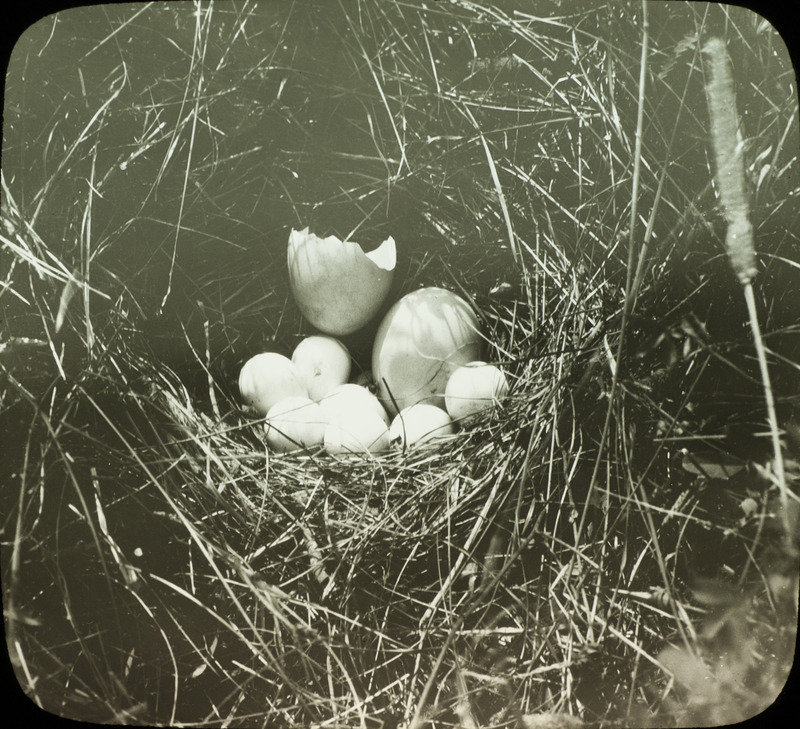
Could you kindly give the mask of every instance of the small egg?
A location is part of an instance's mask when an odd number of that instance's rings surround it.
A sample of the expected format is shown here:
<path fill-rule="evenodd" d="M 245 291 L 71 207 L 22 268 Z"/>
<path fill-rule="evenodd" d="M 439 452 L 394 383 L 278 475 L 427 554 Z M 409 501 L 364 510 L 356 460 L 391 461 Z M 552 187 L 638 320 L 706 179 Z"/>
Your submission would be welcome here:
<path fill-rule="evenodd" d="M 445 390 L 445 404 L 448 412 L 454 421 L 464 419 L 491 407 L 497 406 L 508 391 L 509 387 L 504 373 L 497 366 L 478 361 L 473 361 L 456 369 L 449 378 Z"/>
<path fill-rule="evenodd" d="M 393 420 L 389 432 L 390 442 L 401 447 L 419 445 L 439 437 L 450 435 L 454 432 L 453 422 L 449 414 L 441 408 L 427 403 L 417 403 L 403 409 Z"/>
<path fill-rule="evenodd" d="M 240 372 L 238 384 L 241 395 L 245 403 L 251 406 L 262 415 L 266 415 L 271 408 L 281 400 L 290 396 L 307 396 L 307 391 L 295 366 L 288 357 L 272 352 L 257 354 L 246 362 Z"/>
<path fill-rule="evenodd" d="M 337 386 L 320 401 L 320 405 L 332 421 L 342 413 L 346 413 L 355 409 L 363 408 L 372 412 L 379 416 L 385 425 L 389 425 L 389 416 L 378 398 L 364 386 L 350 383 Z"/>
<path fill-rule="evenodd" d="M 324 447 L 326 452 L 332 455 L 363 454 L 374 454 L 384 452 L 389 449 L 389 435 L 387 425 L 378 414 L 365 408 L 357 408 L 349 412 L 341 414 L 329 422 L 324 432 Z"/>
<path fill-rule="evenodd" d="M 347 382 L 350 375 L 351 359 L 347 349 L 337 338 L 320 335 L 314 335 L 305 338 L 298 344 L 293 353 L 291 359 L 308 391 L 309 397 L 317 402 L 336 387 Z"/>
<path fill-rule="evenodd" d="M 319 405 L 307 397 L 301 396 L 290 396 L 281 400 L 268 411 L 265 428 L 268 447 L 277 452 L 288 452 L 305 448 L 315 448 L 323 443 L 327 420 Z"/>

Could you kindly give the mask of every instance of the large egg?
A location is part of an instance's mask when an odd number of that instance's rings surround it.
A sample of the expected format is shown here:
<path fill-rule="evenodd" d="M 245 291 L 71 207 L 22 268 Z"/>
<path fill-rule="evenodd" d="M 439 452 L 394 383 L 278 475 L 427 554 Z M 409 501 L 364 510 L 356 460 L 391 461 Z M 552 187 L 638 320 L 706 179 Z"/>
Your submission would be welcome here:
<path fill-rule="evenodd" d="M 298 344 L 293 353 L 291 359 L 308 391 L 309 397 L 317 402 L 335 388 L 347 382 L 350 375 L 351 365 L 350 355 L 346 347 L 337 339 L 329 336 L 315 335 L 305 338 Z"/>
<path fill-rule="evenodd" d="M 356 242 L 342 241 L 334 236 L 320 238 L 306 229 L 299 231 L 292 230 L 289 239 L 287 257 L 291 289 L 300 310 L 310 323 L 324 333 L 339 336 L 351 333 L 363 327 L 377 312 L 389 292 L 396 263 L 395 241 L 390 237 L 373 251 L 366 254 Z"/>
<path fill-rule="evenodd" d="M 477 361 L 468 363 L 464 366 L 456 369 L 448 380 L 445 390 L 445 402 L 447 410 L 454 420 L 460 420 L 471 416 L 486 409 L 497 406 L 508 391 L 509 387 L 505 375 L 497 366 L 483 362 Z"/>
<path fill-rule="evenodd" d="M 417 403 L 402 410 L 393 420 L 389 432 L 389 441 L 402 447 L 420 445 L 439 437 L 453 434 L 454 430 L 452 419 L 449 414 L 439 407 L 425 403 Z"/>
<path fill-rule="evenodd" d="M 288 396 L 277 403 L 268 411 L 265 427 L 268 446 L 273 450 L 279 452 L 288 452 L 305 448 L 313 448 L 322 445 L 327 424 L 327 419 L 317 403 L 304 396 Z"/>
<path fill-rule="evenodd" d="M 295 366 L 289 358 L 277 353 L 270 352 L 256 355 L 247 361 L 241 369 L 238 382 L 240 393 L 245 403 L 264 415 L 279 401 L 290 396 L 307 396 L 307 391 Z"/>
<path fill-rule="evenodd" d="M 451 373 L 459 366 L 480 358 L 482 346 L 477 317 L 468 302 L 452 292 L 438 287 L 428 287 L 409 293 L 393 305 L 379 326 L 373 347 L 372 368 L 382 402 L 393 415 L 416 402 L 426 402 L 444 408 L 444 390 Z"/>

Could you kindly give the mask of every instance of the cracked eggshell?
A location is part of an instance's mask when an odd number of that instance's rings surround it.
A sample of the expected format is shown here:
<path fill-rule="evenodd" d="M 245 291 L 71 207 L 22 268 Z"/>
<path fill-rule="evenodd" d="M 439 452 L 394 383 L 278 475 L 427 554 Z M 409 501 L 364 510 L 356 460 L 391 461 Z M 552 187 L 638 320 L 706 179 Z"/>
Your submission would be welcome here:
<path fill-rule="evenodd" d="M 302 313 L 310 323 L 324 333 L 339 336 L 349 334 L 363 327 L 377 312 L 389 292 L 396 263 L 395 241 L 390 237 L 372 252 L 365 253 L 358 244 L 331 236 L 320 238 L 305 229 L 301 231 L 292 230 L 289 239 L 287 257 L 291 290 Z"/>
<path fill-rule="evenodd" d="M 327 419 L 318 404 L 306 396 L 288 396 L 277 403 L 268 411 L 265 426 L 267 444 L 275 452 L 289 452 L 305 448 L 315 448 L 323 443 L 327 423 Z"/>
<path fill-rule="evenodd" d="M 417 403 L 402 410 L 393 420 L 389 432 L 389 441 L 402 447 L 419 445 L 442 436 L 452 435 L 454 431 L 453 423 L 449 414 L 439 407 L 425 403 Z"/>
<path fill-rule="evenodd" d="M 497 406 L 508 391 L 509 387 L 503 371 L 494 365 L 479 361 L 474 361 L 456 369 L 449 378 L 445 390 L 445 402 L 447 410 L 453 420 L 460 420 L 471 416 L 485 409 Z"/>
<path fill-rule="evenodd" d="M 335 388 L 347 382 L 350 375 L 351 361 L 349 351 L 337 338 L 321 335 L 313 335 L 302 340 L 295 349 L 291 359 L 308 391 L 309 397 L 317 402 Z"/>
<path fill-rule="evenodd" d="M 288 396 L 307 396 L 307 391 L 295 366 L 290 359 L 278 353 L 269 352 L 256 355 L 245 362 L 240 372 L 238 384 L 243 401 L 254 408 L 259 414 L 264 415 L 278 402 Z"/>
<path fill-rule="evenodd" d="M 444 391 L 451 373 L 459 366 L 480 358 L 482 345 L 476 314 L 465 300 L 452 292 L 438 287 L 427 287 L 407 294 L 392 306 L 380 324 L 376 334 L 372 356 L 372 369 L 381 400 L 392 415 L 417 402 L 426 402 L 444 408 Z"/>

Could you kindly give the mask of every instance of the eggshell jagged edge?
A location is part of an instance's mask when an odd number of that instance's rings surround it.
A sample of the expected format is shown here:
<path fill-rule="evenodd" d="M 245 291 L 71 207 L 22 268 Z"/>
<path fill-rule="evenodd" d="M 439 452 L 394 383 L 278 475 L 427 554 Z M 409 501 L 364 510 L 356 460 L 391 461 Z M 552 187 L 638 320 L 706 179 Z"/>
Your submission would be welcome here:
<path fill-rule="evenodd" d="M 287 253 L 291 287 L 295 300 L 306 318 L 321 331 L 336 336 L 341 336 L 352 332 L 364 325 L 374 314 L 373 310 L 368 317 L 360 316 L 354 318 L 358 325 L 352 327 L 349 322 L 344 326 L 332 325 L 327 319 L 325 309 L 321 309 L 314 304 L 314 298 L 319 292 L 318 281 L 309 289 L 302 281 L 298 274 L 303 268 L 297 256 L 304 246 L 323 248 L 326 256 L 347 260 L 369 278 L 375 276 L 372 286 L 374 293 L 374 309 L 377 310 L 386 298 L 390 289 L 396 265 L 396 247 L 394 239 L 391 235 L 375 249 L 365 253 L 358 244 L 350 240 L 343 241 L 335 236 L 320 237 L 310 232 L 308 227 L 298 231 L 292 228 L 289 238 Z M 322 287 L 329 286 L 329 282 L 325 282 Z M 337 248 L 340 253 L 331 253 Z"/>

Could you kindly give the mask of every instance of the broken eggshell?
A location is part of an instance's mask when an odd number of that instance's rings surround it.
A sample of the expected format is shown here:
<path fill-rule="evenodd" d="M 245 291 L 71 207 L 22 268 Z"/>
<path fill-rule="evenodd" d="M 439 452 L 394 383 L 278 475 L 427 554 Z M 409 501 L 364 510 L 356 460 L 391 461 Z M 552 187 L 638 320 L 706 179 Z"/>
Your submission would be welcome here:
<path fill-rule="evenodd" d="M 365 253 L 358 244 L 331 236 L 320 238 L 306 228 L 300 231 L 292 230 L 289 237 L 287 257 L 291 289 L 298 306 L 305 317 L 312 325 L 324 333 L 339 336 L 349 334 L 361 328 L 375 315 L 388 294 L 396 265 L 396 252 L 394 239 L 390 236 L 375 250 Z"/>

